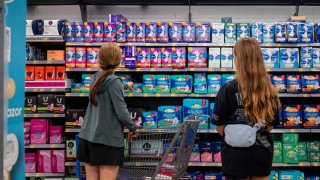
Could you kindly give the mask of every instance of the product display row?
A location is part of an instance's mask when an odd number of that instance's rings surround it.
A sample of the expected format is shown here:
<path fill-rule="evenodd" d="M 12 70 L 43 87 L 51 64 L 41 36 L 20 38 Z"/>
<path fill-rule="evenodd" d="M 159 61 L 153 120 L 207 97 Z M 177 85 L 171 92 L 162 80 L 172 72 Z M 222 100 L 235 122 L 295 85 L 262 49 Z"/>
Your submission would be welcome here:
<path fill-rule="evenodd" d="M 61 80 L 59 81 L 65 80 L 66 76 L 65 75 L 65 66 L 26 66 L 26 81 L 48 81 Z"/>
<path fill-rule="evenodd" d="M 30 61 L 39 60 L 41 61 L 48 60 L 54 61 L 52 60 L 64 61 L 65 59 L 65 50 L 52 50 L 42 49 L 41 47 L 28 44 L 26 46 L 26 61 Z"/>
<path fill-rule="evenodd" d="M 44 94 L 39 94 L 36 96 L 26 96 L 25 99 L 24 113 L 26 114 L 39 113 L 47 113 L 64 114 L 66 109 L 65 102 L 65 97 L 64 95 Z"/>
<path fill-rule="evenodd" d="M 25 167 L 26 173 L 64 173 L 65 171 L 65 150 L 39 150 L 35 152 L 26 152 L 25 155 Z"/>

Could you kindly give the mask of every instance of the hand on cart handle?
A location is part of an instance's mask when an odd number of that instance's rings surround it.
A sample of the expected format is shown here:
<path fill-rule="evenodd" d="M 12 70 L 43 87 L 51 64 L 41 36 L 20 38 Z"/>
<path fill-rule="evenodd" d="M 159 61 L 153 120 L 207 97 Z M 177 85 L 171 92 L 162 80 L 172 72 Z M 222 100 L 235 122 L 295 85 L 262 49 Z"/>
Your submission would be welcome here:
<path fill-rule="evenodd" d="M 140 132 L 137 131 L 133 132 L 129 132 L 128 137 L 128 141 L 131 142 L 133 138 L 134 138 L 138 137 L 139 133 Z"/>

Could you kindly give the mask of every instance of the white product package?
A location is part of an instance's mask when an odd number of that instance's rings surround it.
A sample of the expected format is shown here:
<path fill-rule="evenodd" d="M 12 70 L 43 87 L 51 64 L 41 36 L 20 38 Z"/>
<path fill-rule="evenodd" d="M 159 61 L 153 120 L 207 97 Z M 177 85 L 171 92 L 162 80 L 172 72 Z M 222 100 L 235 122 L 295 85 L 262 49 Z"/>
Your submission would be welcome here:
<path fill-rule="evenodd" d="M 58 24 L 59 20 L 44 20 L 44 35 L 51 36 L 59 35 L 58 28 Z"/>
<path fill-rule="evenodd" d="M 219 48 L 209 48 L 209 68 L 220 68 L 221 60 L 221 49 Z"/>

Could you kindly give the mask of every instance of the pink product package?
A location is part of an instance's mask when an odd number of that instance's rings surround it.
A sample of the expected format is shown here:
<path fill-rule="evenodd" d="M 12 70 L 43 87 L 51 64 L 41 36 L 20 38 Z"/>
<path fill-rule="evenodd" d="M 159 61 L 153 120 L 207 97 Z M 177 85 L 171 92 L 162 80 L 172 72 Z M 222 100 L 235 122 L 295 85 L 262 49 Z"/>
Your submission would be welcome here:
<path fill-rule="evenodd" d="M 161 48 L 161 64 L 162 68 L 171 68 L 172 66 L 172 58 L 171 54 L 172 52 L 172 48 L 167 47 L 165 48 Z"/>
<path fill-rule="evenodd" d="M 150 48 L 150 60 L 151 68 L 161 68 L 161 49 L 159 48 Z"/>
<path fill-rule="evenodd" d="M 38 172 L 41 173 L 51 173 L 52 171 L 51 154 L 51 150 L 39 150 L 38 153 Z"/>
<path fill-rule="evenodd" d="M 205 152 L 201 154 L 201 162 L 213 162 L 213 157 L 212 153 L 208 152 Z"/>
<path fill-rule="evenodd" d="M 25 122 L 24 125 L 24 145 L 26 146 L 30 145 L 31 130 L 31 123 L 29 122 Z"/>
<path fill-rule="evenodd" d="M 200 162 L 201 161 L 200 157 L 200 153 L 198 151 L 197 153 L 193 152 L 192 153 L 190 157 L 190 160 L 188 161 L 193 162 Z"/>
<path fill-rule="evenodd" d="M 74 40 L 77 42 L 82 42 L 83 40 L 83 35 L 82 30 L 84 26 L 83 22 L 75 22 L 71 25 L 73 25 L 72 28 Z"/>
<path fill-rule="evenodd" d="M 76 50 L 76 67 L 79 68 L 85 68 L 86 66 L 86 59 L 87 57 L 86 52 L 87 54 L 86 49 L 85 47 L 77 47 Z"/>
<path fill-rule="evenodd" d="M 75 63 L 76 59 L 75 61 L 76 55 L 76 48 L 74 47 L 67 47 L 66 50 L 66 67 L 69 68 L 73 68 L 75 67 Z"/>
<path fill-rule="evenodd" d="M 101 42 L 103 41 L 104 33 L 104 23 L 102 22 L 94 22 L 93 35 L 94 33 L 94 42 Z"/>
<path fill-rule="evenodd" d="M 44 119 L 32 119 L 31 122 L 31 144 L 46 144 L 48 139 L 48 120 Z"/>
<path fill-rule="evenodd" d="M 82 33 L 84 43 L 85 42 L 91 42 L 93 41 L 94 33 L 93 34 L 94 27 L 94 23 L 92 22 L 83 22 Z"/>
<path fill-rule="evenodd" d="M 219 163 L 223 162 L 221 160 L 221 152 L 214 154 L 214 162 Z"/>
<path fill-rule="evenodd" d="M 64 142 L 64 127 L 62 126 L 50 126 L 50 144 L 60 144 Z"/>
<path fill-rule="evenodd" d="M 137 47 L 136 50 L 137 50 L 136 53 L 136 59 L 137 57 L 136 62 L 137 60 L 136 67 L 139 68 L 150 68 L 150 48 L 144 47 Z"/>
<path fill-rule="evenodd" d="M 202 47 L 188 47 L 188 67 L 191 68 L 206 68 L 207 66 L 207 49 Z"/>
<path fill-rule="evenodd" d="M 26 152 L 25 155 L 25 169 L 26 173 L 35 173 L 36 171 L 37 164 L 36 157 L 37 157 L 36 153 L 30 153 Z"/>
<path fill-rule="evenodd" d="M 136 23 L 133 23 L 127 22 L 127 26 L 126 33 L 127 42 L 136 42 Z"/>
<path fill-rule="evenodd" d="M 186 68 L 186 48 L 184 47 L 173 47 L 172 50 L 172 55 L 171 53 L 172 59 L 172 67 L 176 69 L 181 69 Z"/>
<path fill-rule="evenodd" d="M 114 23 L 110 23 L 104 22 L 104 37 L 103 35 L 104 39 L 103 37 L 104 42 L 115 42 L 116 40 L 116 24 Z"/>
<path fill-rule="evenodd" d="M 51 158 L 52 162 L 52 172 L 55 173 L 64 173 L 65 171 L 65 150 L 52 150 L 52 155 L 51 153 L 52 160 Z"/>

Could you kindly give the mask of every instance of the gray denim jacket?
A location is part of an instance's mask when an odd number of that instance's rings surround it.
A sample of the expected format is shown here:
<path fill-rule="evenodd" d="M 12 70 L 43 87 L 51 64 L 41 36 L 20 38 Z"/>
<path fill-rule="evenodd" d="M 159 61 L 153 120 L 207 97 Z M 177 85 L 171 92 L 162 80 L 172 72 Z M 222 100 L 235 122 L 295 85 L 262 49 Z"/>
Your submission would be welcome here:
<path fill-rule="evenodd" d="M 124 147 L 124 138 L 123 127 L 127 127 L 131 131 L 136 130 L 139 126 L 135 125 L 127 108 L 127 104 L 124 100 L 124 92 L 123 94 L 124 86 L 122 81 L 119 77 L 112 75 L 108 75 L 102 85 L 96 97 L 97 101 L 97 106 L 95 106 L 89 102 L 79 136 L 81 138 L 90 141 L 90 142 L 102 144 L 114 147 Z M 99 72 L 93 76 L 91 81 L 90 88 L 92 87 L 99 74 Z"/>

